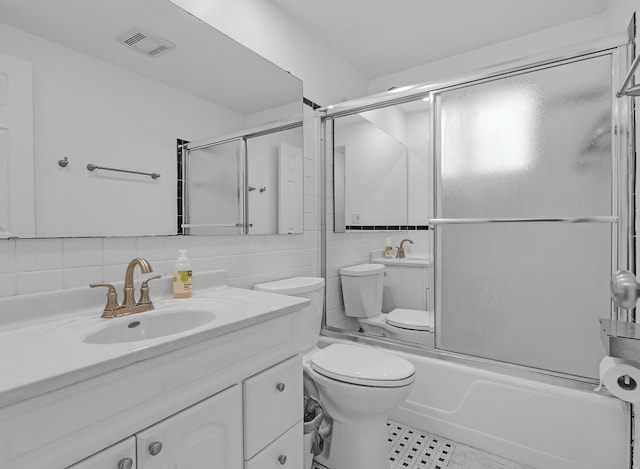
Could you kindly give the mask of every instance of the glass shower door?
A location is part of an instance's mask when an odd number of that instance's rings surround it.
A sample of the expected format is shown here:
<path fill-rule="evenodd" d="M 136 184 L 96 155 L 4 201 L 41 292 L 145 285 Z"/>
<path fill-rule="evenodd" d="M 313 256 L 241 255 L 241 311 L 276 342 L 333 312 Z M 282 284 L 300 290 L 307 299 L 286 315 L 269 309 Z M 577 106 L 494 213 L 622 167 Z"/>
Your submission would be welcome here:
<path fill-rule="evenodd" d="M 436 186 L 435 225 L 436 348 L 573 376 L 592 378 L 598 377 L 598 363 L 603 354 L 597 318 L 611 316 L 608 283 L 615 261 L 616 220 L 614 190 L 615 167 L 612 152 L 612 54 L 605 53 L 462 86 L 435 94 L 436 117 L 435 162 Z"/>

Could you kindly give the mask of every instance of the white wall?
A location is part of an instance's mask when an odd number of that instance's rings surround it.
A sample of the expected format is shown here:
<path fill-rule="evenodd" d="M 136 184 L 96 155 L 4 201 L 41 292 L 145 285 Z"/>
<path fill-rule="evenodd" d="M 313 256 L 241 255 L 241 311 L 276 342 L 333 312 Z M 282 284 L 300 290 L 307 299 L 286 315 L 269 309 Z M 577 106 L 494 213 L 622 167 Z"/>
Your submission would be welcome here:
<path fill-rule="evenodd" d="M 350 225 L 407 225 L 407 147 L 367 120 L 358 115 L 336 121 L 335 126 L 335 146 L 344 148 L 345 160 L 345 224 Z M 357 215 L 360 221 L 354 220 Z"/>
<path fill-rule="evenodd" d="M 222 32 L 303 80 L 304 95 L 313 101 L 323 106 L 366 95 L 367 91 L 367 81 L 356 69 L 336 52 L 313 38 L 299 25 L 294 23 L 271 3 L 260 0 L 226 1 L 203 2 L 196 0 L 172 0 L 173 2 L 195 14 Z"/>
<path fill-rule="evenodd" d="M 370 81 L 369 92 L 374 93 L 388 90 L 392 86 L 398 87 L 411 84 L 443 79 L 449 79 L 459 75 L 478 71 L 495 65 L 506 64 L 514 60 L 539 54 L 603 37 L 611 33 L 607 28 L 607 14 L 601 14 L 535 33 L 468 52 L 374 79 Z M 627 22 L 618 31 L 626 29 Z"/>

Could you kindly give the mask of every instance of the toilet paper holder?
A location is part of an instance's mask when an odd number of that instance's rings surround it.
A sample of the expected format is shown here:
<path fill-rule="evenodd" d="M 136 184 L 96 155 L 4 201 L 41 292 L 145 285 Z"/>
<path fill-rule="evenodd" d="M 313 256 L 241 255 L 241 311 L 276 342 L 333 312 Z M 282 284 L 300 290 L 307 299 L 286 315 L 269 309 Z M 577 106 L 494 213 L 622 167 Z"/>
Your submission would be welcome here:
<path fill-rule="evenodd" d="M 640 324 L 623 321 L 599 318 L 600 324 L 600 336 L 605 349 L 606 354 L 612 357 L 628 359 L 629 360 L 640 361 Z"/>
<path fill-rule="evenodd" d="M 633 322 L 599 318 L 600 326 L 600 335 L 607 355 L 612 357 L 628 359 L 629 360 L 640 361 L 640 324 Z M 610 284 L 611 296 L 615 304 L 620 308 L 629 310 L 635 307 L 637 302 L 640 297 L 640 283 L 638 283 L 634 274 L 627 271 L 618 271 L 612 276 Z"/>

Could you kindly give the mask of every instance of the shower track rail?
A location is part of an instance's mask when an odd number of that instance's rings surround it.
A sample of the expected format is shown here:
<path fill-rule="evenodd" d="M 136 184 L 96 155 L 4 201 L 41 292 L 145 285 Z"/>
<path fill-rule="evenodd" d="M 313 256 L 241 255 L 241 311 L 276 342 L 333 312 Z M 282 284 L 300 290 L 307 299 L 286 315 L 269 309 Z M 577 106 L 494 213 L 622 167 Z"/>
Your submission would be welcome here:
<path fill-rule="evenodd" d="M 524 223 L 547 222 L 580 223 L 618 223 L 620 217 L 614 216 L 593 216 L 589 217 L 557 218 L 441 218 L 429 220 L 429 225 L 460 224 L 472 224 L 495 223 L 509 223 L 513 222 Z"/>

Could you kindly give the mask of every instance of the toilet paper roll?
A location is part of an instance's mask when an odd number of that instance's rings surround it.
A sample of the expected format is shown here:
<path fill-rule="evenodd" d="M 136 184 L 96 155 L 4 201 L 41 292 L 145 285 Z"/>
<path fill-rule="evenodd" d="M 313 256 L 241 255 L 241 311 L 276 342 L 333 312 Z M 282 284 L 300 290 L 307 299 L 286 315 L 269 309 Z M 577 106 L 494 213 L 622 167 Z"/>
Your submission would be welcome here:
<path fill-rule="evenodd" d="M 627 402 L 640 402 L 640 363 L 628 360 L 606 356 L 601 360 L 599 368 L 600 376 L 600 386 L 595 390 L 599 390 L 603 384 L 611 394 L 618 398 Z"/>

